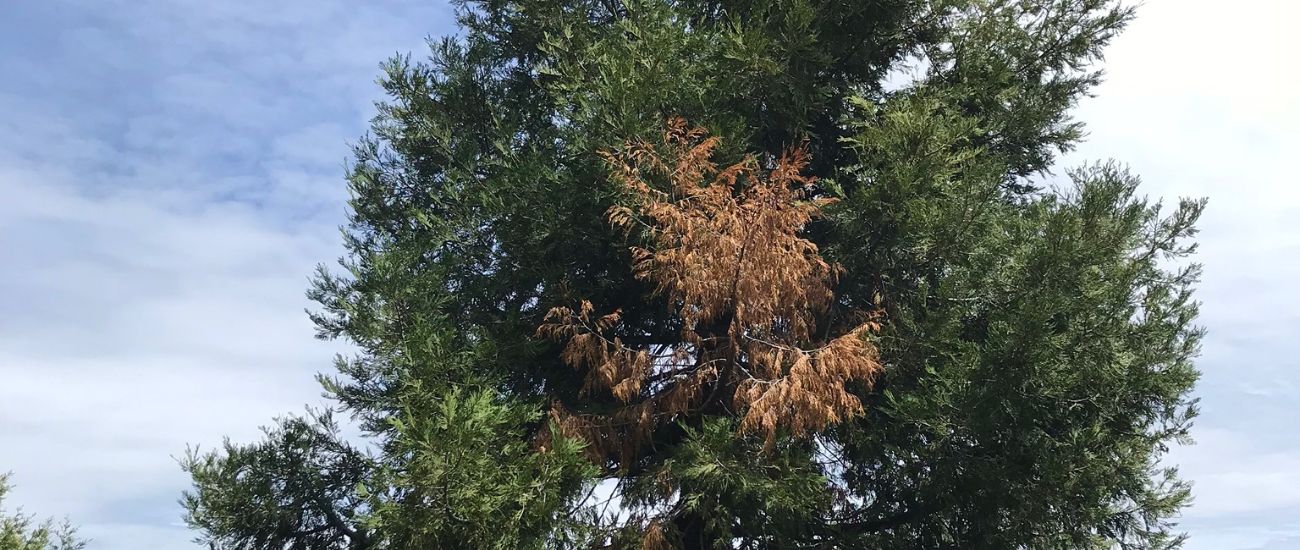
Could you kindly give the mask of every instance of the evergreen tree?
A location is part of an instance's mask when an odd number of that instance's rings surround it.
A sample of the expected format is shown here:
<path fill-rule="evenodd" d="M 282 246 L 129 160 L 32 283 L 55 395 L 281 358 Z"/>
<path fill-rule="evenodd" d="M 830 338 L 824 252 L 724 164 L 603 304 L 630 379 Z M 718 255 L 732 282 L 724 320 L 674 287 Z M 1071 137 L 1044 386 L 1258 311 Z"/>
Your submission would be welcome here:
<path fill-rule="evenodd" d="M 51 520 L 37 521 L 34 517 L 24 514 L 19 510 L 11 514 L 6 511 L 3 506 L 6 495 L 11 489 L 8 474 L 0 475 L 0 550 L 79 550 L 85 548 L 86 542 L 77 537 L 75 528 L 66 520 L 62 523 L 56 524 Z"/>
<path fill-rule="evenodd" d="M 457 4 L 462 34 L 434 43 L 429 61 L 391 60 L 382 83 L 391 98 L 355 150 L 342 270 L 320 269 L 310 294 L 322 307 L 312 316 L 324 338 L 344 338 L 360 349 L 321 382 L 374 445 L 358 450 L 323 413 L 282 421 L 261 443 L 190 455 L 184 462 L 196 485 L 182 500 L 201 540 L 223 548 L 1167 548 L 1182 543 L 1170 520 L 1188 502 L 1188 487 L 1159 458 L 1189 427 L 1199 332 L 1191 292 L 1199 269 L 1185 260 L 1203 202 L 1184 200 L 1169 213 L 1137 194 L 1138 179 L 1111 162 L 1072 169 L 1063 182 L 1042 176 L 1083 134 L 1068 110 L 1098 82 L 1101 50 L 1132 16 L 1132 10 L 1104 0 L 479 0 Z"/>

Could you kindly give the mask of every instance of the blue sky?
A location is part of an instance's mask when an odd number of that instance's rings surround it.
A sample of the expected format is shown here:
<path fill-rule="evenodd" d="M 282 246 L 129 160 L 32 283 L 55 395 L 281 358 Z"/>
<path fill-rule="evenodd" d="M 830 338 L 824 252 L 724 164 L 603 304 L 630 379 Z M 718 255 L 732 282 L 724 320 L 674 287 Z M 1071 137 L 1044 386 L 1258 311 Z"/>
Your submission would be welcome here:
<path fill-rule="evenodd" d="M 423 52 L 423 37 L 452 32 L 450 11 L 442 2 L 309 0 L 211 2 L 206 0 L 52 0 L 7 2 L 0 25 L 0 120 L 0 469 L 15 472 L 14 502 L 42 515 L 68 515 L 100 549 L 191 548 L 175 500 L 187 482 L 173 460 L 189 444 L 214 445 L 224 435 L 247 441 L 271 418 L 320 400 L 311 373 L 325 369 L 337 347 L 313 339 L 302 296 L 312 266 L 336 258 L 346 195 L 341 176 L 349 143 L 363 132 L 380 90 L 373 84 L 379 62 L 395 52 Z M 1203 322 L 1210 330 L 1201 362 L 1203 415 L 1195 431 L 1198 446 L 1175 449 L 1173 458 L 1196 484 L 1197 504 L 1183 517 L 1195 550 L 1300 548 L 1300 369 L 1300 195 L 1291 161 L 1300 153 L 1299 39 L 1289 26 L 1300 12 L 1289 0 L 1247 0 L 1228 8 L 1208 0 L 1147 0 L 1131 29 L 1108 50 L 1108 81 L 1077 110 L 1092 136 L 1065 164 L 1112 157 L 1131 164 L 1153 197 L 1209 196 L 1200 259 L 1206 266 Z"/>

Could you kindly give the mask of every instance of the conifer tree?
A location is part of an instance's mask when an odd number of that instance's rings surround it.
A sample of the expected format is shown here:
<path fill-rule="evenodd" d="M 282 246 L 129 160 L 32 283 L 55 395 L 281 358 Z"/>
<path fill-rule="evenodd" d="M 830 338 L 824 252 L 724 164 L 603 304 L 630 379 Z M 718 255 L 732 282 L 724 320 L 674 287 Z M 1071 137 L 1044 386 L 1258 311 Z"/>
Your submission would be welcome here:
<path fill-rule="evenodd" d="M 1113 162 L 1056 171 L 1055 158 L 1083 135 L 1068 110 L 1098 82 L 1101 51 L 1133 13 L 1109 0 L 478 0 L 458 3 L 460 35 L 434 43 L 429 60 L 392 59 L 382 82 L 390 98 L 358 146 L 349 176 L 351 216 L 340 270 L 321 269 L 310 292 L 321 337 L 346 339 L 359 349 L 321 379 L 328 393 L 370 439 L 367 449 L 346 440 L 328 414 L 285 419 L 259 443 L 190 455 L 184 462 L 196 485 L 182 500 L 200 540 L 221 548 L 1170 548 L 1182 542 L 1171 520 L 1188 501 L 1188 486 L 1159 461 L 1172 442 L 1185 440 L 1194 409 L 1197 265 L 1185 261 L 1203 202 L 1185 199 L 1169 211 L 1139 195 L 1137 178 Z"/>

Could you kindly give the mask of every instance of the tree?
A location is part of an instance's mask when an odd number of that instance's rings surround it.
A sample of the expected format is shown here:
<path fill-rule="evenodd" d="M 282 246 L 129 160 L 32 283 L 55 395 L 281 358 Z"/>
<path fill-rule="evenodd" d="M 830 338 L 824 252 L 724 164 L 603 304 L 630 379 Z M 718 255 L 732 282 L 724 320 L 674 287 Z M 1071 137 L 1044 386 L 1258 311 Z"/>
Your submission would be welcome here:
<path fill-rule="evenodd" d="M 23 514 L 21 509 L 11 515 L 3 507 L 5 497 L 10 490 L 9 475 L 0 475 L 0 550 L 79 550 L 85 547 L 85 542 L 76 536 L 76 529 L 66 521 L 56 525 L 52 520 L 37 521 L 33 516 Z"/>
<path fill-rule="evenodd" d="M 321 268 L 310 294 L 322 307 L 312 315 L 324 338 L 345 338 L 359 349 L 321 382 L 373 443 L 363 453 L 325 422 L 285 421 L 262 443 L 189 457 L 196 487 L 184 499 L 190 520 L 207 543 L 228 548 L 587 548 L 1043 548 L 1178 547 L 1182 540 L 1170 520 L 1188 502 L 1188 487 L 1159 462 L 1171 441 L 1184 441 L 1194 412 L 1197 265 L 1185 261 L 1203 202 L 1186 199 L 1169 212 L 1137 195 L 1138 179 L 1114 163 L 1089 165 L 1046 178 L 1055 158 L 1083 135 L 1067 112 L 1101 77 L 1091 65 L 1133 12 L 1106 0 L 683 0 L 485 0 L 458 4 L 462 35 L 435 43 L 430 61 L 392 60 L 383 83 L 391 98 L 358 146 L 348 180 L 353 196 L 341 273 Z"/>

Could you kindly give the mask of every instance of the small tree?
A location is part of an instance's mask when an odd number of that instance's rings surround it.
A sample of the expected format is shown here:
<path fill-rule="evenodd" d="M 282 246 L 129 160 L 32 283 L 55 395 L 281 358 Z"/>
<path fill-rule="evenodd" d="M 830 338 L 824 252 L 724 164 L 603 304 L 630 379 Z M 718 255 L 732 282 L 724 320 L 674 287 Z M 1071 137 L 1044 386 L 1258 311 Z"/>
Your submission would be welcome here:
<path fill-rule="evenodd" d="M 50 520 L 37 521 L 33 516 L 23 514 L 21 509 L 9 514 L 3 507 L 5 498 L 10 490 L 9 474 L 0 475 L 0 550 L 79 550 L 86 547 L 86 542 L 76 536 L 76 529 L 66 520 L 58 524 Z"/>

